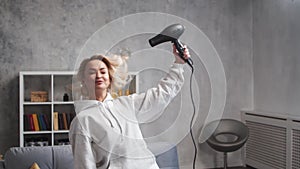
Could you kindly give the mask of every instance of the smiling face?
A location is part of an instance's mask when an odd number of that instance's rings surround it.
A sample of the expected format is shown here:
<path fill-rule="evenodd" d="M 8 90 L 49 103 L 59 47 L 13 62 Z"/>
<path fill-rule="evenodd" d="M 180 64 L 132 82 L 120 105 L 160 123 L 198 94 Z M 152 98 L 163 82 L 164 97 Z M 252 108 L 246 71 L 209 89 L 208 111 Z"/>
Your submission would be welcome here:
<path fill-rule="evenodd" d="M 110 86 L 111 83 L 110 78 L 110 77 L 107 65 L 102 61 L 97 59 L 98 60 L 91 60 L 86 64 L 83 74 L 84 72 L 84 76 L 82 80 L 82 81 L 86 87 L 90 99 L 93 99 L 98 97 L 104 94 L 106 95 L 107 90 Z"/>

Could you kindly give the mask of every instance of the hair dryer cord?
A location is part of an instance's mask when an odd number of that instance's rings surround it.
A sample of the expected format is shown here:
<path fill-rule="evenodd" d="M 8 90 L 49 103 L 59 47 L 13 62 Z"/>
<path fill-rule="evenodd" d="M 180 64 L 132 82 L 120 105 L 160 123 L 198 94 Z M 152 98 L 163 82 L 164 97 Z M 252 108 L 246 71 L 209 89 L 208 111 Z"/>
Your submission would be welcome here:
<path fill-rule="evenodd" d="M 190 131 L 191 137 L 193 144 L 195 152 L 194 150 L 193 166 L 193 169 L 195 169 L 197 154 L 197 147 L 194 137 L 192 128 L 194 119 L 196 114 L 196 110 L 193 96 L 192 83 L 192 79 L 194 71 L 194 68 L 191 64 L 190 67 L 191 65 L 191 69 L 192 73 L 191 71 L 190 82 L 190 93 L 193 109 L 193 113 L 190 123 Z"/>

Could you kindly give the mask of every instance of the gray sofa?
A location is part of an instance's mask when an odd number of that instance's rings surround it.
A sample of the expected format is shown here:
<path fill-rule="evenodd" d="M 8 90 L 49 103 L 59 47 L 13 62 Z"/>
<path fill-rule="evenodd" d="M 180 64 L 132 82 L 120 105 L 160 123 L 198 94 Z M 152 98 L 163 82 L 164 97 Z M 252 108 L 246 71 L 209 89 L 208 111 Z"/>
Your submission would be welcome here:
<path fill-rule="evenodd" d="M 74 168 L 73 165 L 73 159 L 71 147 L 69 144 L 64 146 L 56 146 L 34 147 L 15 147 L 11 148 L 6 152 L 4 161 L 1 165 L 0 168 L 7 169 L 29 169 L 31 165 L 35 162 L 38 164 L 41 169 L 70 169 Z M 155 154 L 156 160 L 158 164 L 161 169 L 179 169 L 178 163 L 178 159 L 176 147 L 164 142 L 159 143 L 153 143 L 148 145 L 149 149 Z M 159 154 L 157 153 L 164 149 L 168 149 L 168 151 Z"/>

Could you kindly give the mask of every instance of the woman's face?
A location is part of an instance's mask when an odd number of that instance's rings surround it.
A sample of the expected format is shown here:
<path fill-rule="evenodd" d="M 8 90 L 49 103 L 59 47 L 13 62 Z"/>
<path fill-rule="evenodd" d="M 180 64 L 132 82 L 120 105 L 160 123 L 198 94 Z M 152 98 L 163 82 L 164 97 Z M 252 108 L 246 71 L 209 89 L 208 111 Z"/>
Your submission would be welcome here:
<path fill-rule="evenodd" d="M 100 60 L 92 60 L 88 62 L 85 68 L 83 81 L 86 86 L 90 96 L 92 95 L 90 94 L 95 94 L 95 91 L 105 91 L 109 88 L 110 84 L 110 81 L 108 69 L 105 63 Z"/>

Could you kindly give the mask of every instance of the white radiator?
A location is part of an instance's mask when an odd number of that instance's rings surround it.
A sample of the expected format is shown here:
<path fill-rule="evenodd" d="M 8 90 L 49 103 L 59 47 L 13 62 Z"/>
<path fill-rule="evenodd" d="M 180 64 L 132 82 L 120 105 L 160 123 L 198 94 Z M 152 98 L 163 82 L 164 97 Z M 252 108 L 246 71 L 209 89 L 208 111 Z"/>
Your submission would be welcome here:
<path fill-rule="evenodd" d="M 246 164 L 259 169 L 300 169 L 300 122 L 299 118 L 272 113 L 268 113 L 248 111 L 242 111 L 242 118 L 248 127 L 250 132 L 249 138 L 246 145 Z"/>
<path fill-rule="evenodd" d="M 300 130 L 298 129 L 293 129 L 292 132 L 292 139 L 293 137 L 292 142 L 292 169 L 299 169 L 300 167 Z M 298 121 L 297 120 L 298 126 L 300 122 Z"/>

